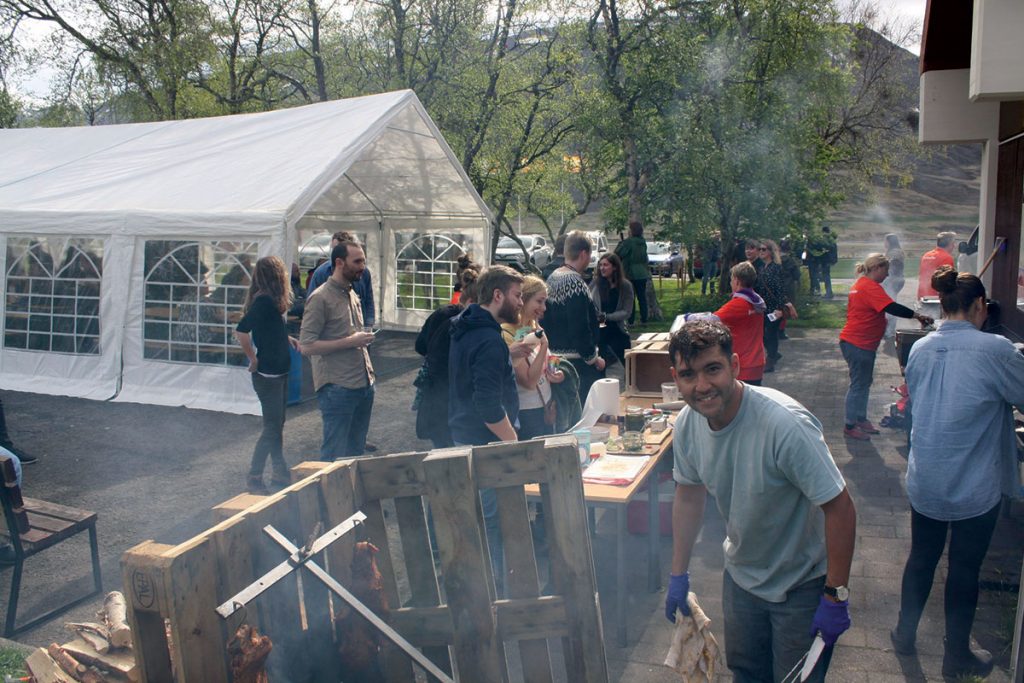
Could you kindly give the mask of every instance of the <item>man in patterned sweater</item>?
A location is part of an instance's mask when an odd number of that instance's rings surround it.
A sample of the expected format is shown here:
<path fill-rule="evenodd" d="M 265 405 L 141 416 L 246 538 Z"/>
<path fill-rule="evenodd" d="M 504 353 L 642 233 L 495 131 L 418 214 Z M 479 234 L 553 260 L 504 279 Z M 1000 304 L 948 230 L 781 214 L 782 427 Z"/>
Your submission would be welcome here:
<path fill-rule="evenodd" d="M 581 403 L 585 403 L 586 398 L 592 384 L 604 376 L 605 363 L 598 353 L 599 339 L 599 326 L 596 309 L 591 299 L 589 289 L 581 274 L 589 265 L 593 245 L 589 237 L 582 231 L 572 231 L 566 235 L 564 250 L 564 264 L 553 272 L 547 280 L 548 295 L 547 308 L 542 321 L 544 329 L 548 336 L 550 353 L 568 359 L 575 368 L 579 376 L 579 392 Z"/>

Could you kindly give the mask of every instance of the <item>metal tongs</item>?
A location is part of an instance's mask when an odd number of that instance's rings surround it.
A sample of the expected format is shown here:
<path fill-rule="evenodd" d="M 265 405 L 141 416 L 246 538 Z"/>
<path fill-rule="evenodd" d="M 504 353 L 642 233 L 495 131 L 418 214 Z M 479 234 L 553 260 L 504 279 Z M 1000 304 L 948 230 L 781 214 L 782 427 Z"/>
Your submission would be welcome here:
<path fill-rule="evenodd" d="M 795 665 L 779 683 L 795 683 L 798 681 L 805 681 L 809 678 L 815 667 L 825 647 L 820 631 L 815 637 L 809 650 L 799 659 Z"/>

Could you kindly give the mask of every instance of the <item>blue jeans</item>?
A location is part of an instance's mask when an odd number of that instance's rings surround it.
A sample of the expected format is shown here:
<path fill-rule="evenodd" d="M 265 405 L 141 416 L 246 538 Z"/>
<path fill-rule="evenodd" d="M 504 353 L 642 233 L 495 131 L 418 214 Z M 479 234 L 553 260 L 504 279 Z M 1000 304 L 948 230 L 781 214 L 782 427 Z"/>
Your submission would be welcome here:
<path fill-rule="evenodd" d="M 723 607 L 727 665 L 732 672 L 734 683 L 769 683 L 782 680 L 793 668 L 810 647 L 813 639 L 809 631 L 824 587 L 824 576 L 806 582 L 791 589 L 782 603 L 768 602 L 738 587 L 725 570 L 723 581 Z M 828 646 L 822 654 L 808 681 L 824 682 L 833 648 Z"/>
<path fill-rule="evenodd" d="M 873 371 L 876 355 L 876 351 L 868 351 L 855 346 L 845 341 L 840 341 L 840 349 L 849 369 L 850 383 L 845 399 L 845 424 L 851 426 L 858 422 L 867 420 L 867 407 L 870 387 L 873 380 Z"/>
<path fill-rule="evenodd" d="M 701 294 L 704 295 L 710 288 L 710 293 L 714 295 L 716 288 L 716 283 L 718 276 L 718 267 L 717 262 L 712 262 L 705 265 L 703 271 L 701 281 Z"/>
<path fill-rule="evenodd" d="M 316 391 L 323 422 L 323 439 L 321 449 L 321 461 L 332 461 L 338 458 L 357 457 L 364 453 L 366 440 L 374 398 L 375 390 L 373 384 L 357 389 L 350 389 L 334 384 L 327 384 Z"/>

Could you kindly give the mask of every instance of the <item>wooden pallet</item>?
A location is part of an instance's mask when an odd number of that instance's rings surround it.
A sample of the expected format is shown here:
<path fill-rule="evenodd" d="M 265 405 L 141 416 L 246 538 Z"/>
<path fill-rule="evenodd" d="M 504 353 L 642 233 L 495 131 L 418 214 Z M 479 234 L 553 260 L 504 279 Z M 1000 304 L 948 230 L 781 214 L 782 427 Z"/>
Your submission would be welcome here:
<path fill-rule="evenodd" d="M 646 333 L 641 335 L 625 353 L 625 395 L 640 397 L 661 397 L 661 383 L 672 381 L 668 355 L 669 337 L 668 333 Z"/>
<path fill-rule="evenodd" d="M 368 518 L 363 528 L 332 544 L 317 561 L 344 585 L 348 585 L 352 546 L 361 532 L 381 550 L 377 557 L 391 609 L 389 624 L 445 671 L 458 670 L 458 681 L 506 681 L 504 642 L 517 641 L 525 680 L 551 681 L 556 667 L 563 668 L 568 681 L 607 682 L 603 632 L 576 446 L 572 437 L 554 437 L 548 440 L 385 456 L 332 463 L 319 467 L 309 476 L 175 547 L 146 541 L 123 555 L 122 570 L 136 652 L 144 682 L 219 683 L 230 679 L 225 645 L 240 623 L 250 623 L 271 637 L 274 647 L 267 664 L 271 680 L 337 680 L 331 605 L 327 590 L 307 573 L 280 582 L 230 619 L 222 620 L 213 609 L 285 558 L 284 552 L 260 530 L 268 523 L 302 545 L 319 522 L 328 530 L 360 509 Z M 506 599 L 496 599 L 478 493 L 483 487 L 496 490 L 506 561 Z M 535 482 L 541 483 L 554 595 L 540 596 L 537 567 L 523 486 Z M 396 647 L 381 656 L 388 681 L 413 682 L 414 668 Z M 435 571 L 428 534 L 425 502 L 431 507 L 441 571 Z M 547 638 L 563 639 L 561 665 L 550 655 Z"/>

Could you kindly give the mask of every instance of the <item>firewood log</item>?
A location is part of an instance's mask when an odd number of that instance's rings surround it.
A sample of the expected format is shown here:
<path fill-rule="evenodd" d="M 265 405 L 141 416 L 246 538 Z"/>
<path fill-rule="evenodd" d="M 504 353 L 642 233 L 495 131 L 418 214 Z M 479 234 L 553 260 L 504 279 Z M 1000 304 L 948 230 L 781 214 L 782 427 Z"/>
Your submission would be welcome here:
<path fill-rule="evenodd" d="M 106 654 L 110 648 L 110 633 L 106 626 L 102 624 L 93 622 L 67 622 L 64 627 L 73 632 L 88 643 L 100 654 Z"/>
<path fill-rule="evenodd" d="M 84 683 L 107 683 L 107 679 L 95 670 L 88 667 L 83 664 L 66 652 L 59 646 L 55 642 L 47 648 L 47 652 L 52 659 L 68 674 L 77 681 Z"/>
<path fill-rule="evenodd" d="M 112 647 L 130 647 L 132 642 L 131 632 L 126 619 L 126 603 L 123 593 L 114 590 L 105 597 L 103 611 L 104 621 L 110 632 L 109 639 Z"/>
<path fill-rule="evenodd" d="M 232 683 L 269 683 L 265 668 L 266 661 L 272 649 L 271 640 L 266 636 L 261 636 L 256 628 L 243 624 L 238 628 L 234 637 L 228 645 L 228 652 L 231 658 Z"/>

